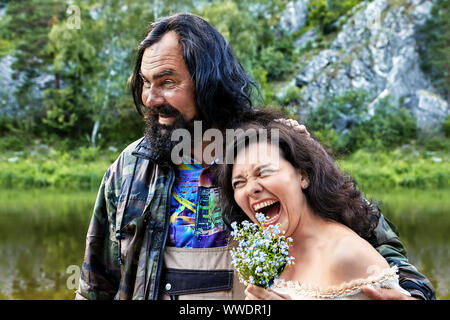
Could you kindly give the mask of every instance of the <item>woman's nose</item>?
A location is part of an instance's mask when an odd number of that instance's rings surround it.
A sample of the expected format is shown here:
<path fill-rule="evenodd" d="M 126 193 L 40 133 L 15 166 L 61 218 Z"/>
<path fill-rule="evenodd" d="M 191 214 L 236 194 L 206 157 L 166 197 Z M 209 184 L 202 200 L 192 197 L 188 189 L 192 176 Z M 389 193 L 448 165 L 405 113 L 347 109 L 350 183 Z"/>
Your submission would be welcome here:
<path fill-rule="evenodd" d="M 263 189 L 261 185 L 256 181 L 252 181 L 248 186 L 248 192 L 250 196 L 259 194 L 262 190 Z"/>

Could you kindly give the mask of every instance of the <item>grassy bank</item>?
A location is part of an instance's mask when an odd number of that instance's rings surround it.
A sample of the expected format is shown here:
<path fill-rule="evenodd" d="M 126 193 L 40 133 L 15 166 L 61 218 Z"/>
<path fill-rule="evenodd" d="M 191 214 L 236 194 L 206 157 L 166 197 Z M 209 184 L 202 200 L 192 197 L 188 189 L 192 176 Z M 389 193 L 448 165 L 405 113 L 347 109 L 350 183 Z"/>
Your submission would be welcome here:
<path fill-rule="evenodd" d="M 349 156 L 338 161 L 340 168 L 351 175 L 355 180 L 360 188 L 364 190 L 382 190 L 386 188 L 398 188 L 396 187 L 409 188 L 436 189 L 446 188 L 450 186 L 450 168 L 449 163 L 450 157 L 447 152 L 438 152 L 422 151 L 411 149 L 398 149 L 393 151 L 372 153 L 360 150 Z"/>
<path fill-rule="evenodd" d="M 39 188 L 48 187 L 87 190 L 93 190 L 97 189 L 105 171 L 116 158 L 120 151 L 114 150 L 98 150 L 91 148 L 80 148 L 75 151 L 65 152 L 51 150 L 27 152 L 5 152 L 0 157 L 0 188 Z M 428 151 L 422 151 L 415 149 L 401 148 L 394 151 L 375 152 L 359 151 L 338 161 L 340 168 L 352 175 L 362 190 L 381 190 L 385 188 L 415 188 L 438 189 L 450 187 L 450 156 L 448 152 Z"/>
<path fill-rule="evenodd" d="M 43 188 L 61 188 L 75 190 L 93 190 L 97 189 L 105 172 L 118 155 L 119 151 L 103 150 L 98 150 L 91 148 L 79 148 L 77 151 L 67 152 L 48 150 L 44 152 L 17 152 L 3 154 L 0 160 L 0 187 L 7 188 L 18 188 L 22 189 Z"/>

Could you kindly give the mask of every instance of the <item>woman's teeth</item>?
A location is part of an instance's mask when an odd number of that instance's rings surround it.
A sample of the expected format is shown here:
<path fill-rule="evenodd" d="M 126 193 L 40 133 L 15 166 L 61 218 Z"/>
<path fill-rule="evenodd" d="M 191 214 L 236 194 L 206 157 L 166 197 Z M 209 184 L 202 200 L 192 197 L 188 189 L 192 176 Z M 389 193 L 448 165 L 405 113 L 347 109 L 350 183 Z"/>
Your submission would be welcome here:
<path fill-rule="evenodd" d="M 272 217 L 271 218 L 266 220 L 264 223 L 264 225 L 269 225 L 276 221 L 278 218 L 280 214 L 278 213 Z"/>
<path fill-rule="evenodd" d="M 277 202 L 278 201 L 272 200 L 267 200 L 269 201 L 265 201 L 261 203 L 259 203 L 253 206 L 253 210 L 256 212 L 261 209 L 265 207 L 269 206 Z"/>

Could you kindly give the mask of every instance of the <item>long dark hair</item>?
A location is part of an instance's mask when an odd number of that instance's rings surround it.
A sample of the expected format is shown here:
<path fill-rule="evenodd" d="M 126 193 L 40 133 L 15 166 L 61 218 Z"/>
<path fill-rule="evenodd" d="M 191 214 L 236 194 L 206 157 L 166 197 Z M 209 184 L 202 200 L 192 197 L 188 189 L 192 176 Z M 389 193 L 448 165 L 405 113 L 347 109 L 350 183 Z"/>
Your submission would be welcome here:
<path fill-rule="evenodd" d="M 353 229 L 356 233 L 370 242 L 373 242 L 373 231 L 378 223 L 379 215 L 378 211 L 373 209 L 371 204 L 364 199 L 352 178 L 339 170 L 334 161 L 324 148 L 313 138 L 304 133 L 300 133 L 281 123 L 269 120 L 280 117 L 264 111 L 258 111 L 245 115 L 246 123 L 237 126 L 247 132 L 252 130 L 260 138 L 259 129 L 266 129 L 267 141 L 271 141 L 271 129 L 278 129 L 280 155 L 291 164 L 294 168 L 299 169 L 306 173 L 309 179 L 309 186 L 303 191 L 309 205 L 314 213 L 325 219 L 339 222 Z M 223 163 L 218 171 L 218 180 L 221 190 L 221 196 L 220 201 L 223 219 L 228 226 L 234 221 L 240 222 L 248 218 L 234 200 L 234 192 L 231 183 L 233 164 Z M 233 142 L 227 146 L 226 153 L 232 152 L 236 156 L 240 138 L 239 135 Z"/>
<path fill-rule="evenodd" d="M 252 95 L 259 92 L 255 82 L 247 75 L 233 53 L 228 43 L 220 33 L 204 19 L 193 14 L 181 13 L 162 18 L 152 24 L 147 35 L 138 47 L 137 57 L 133 73 L 130 79 L 131 90 L 137 111 L 142 115 L 143 104 L 141 98 L 143 82 L 139 74 L 143 55 L 146 49 L 161 39 L 167 32 L 172 31 L 177 33 L 182 49 L 184 61 L 193 80 L 195 88 L 195 95 L 197 106 L 200 116 L 200 120 L 205 121 L 207 126 L 224 129 L 229 121 L 235 119 L 241 111 L 249 110 L 252 106 Z"/>

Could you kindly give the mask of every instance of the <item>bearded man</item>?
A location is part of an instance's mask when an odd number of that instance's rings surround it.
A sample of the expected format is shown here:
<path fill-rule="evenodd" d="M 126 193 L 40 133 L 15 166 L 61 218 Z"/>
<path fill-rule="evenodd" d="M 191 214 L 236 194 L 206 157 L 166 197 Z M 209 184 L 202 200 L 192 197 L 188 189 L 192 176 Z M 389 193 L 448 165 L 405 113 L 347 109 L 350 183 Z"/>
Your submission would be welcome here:
<path fill-rule="evenodd" d="M 149 32 L 139 46 L 135 67 L 130 79 L 132 95 L 138 111 L 146 121 L 145 136 L 127 147 L 107 171 L 102 181 L 87 235 L 86 248 L 77 299 L 244 299 L 244 288 L 239 284 L 231 266 L 231 257 L 229 251 L 229 233 L 223 222 L 218 204 L 219 191 L 214 181 L 214 163 L 205 163 L 202 158 L 204 141 L 193 141 L 192 152 L 181 164 L 174 164 L 171 153 L 178 140 L 172 141 L 173 130 L 184 129 L 192 135 L 195 121 L 201 121 L 203 130 L 214 128 L 222 130 L 239 119 L 239 114 L 252 109 L 252 93 L 257 87 L 240 65 L 227 42 L 220 33 L 202 18 L 191 14 L 179 14 L 163 18 L 152 24 Z M 400 284 L 415 297 L 429 299 L 434 298 L 434 292 L 428 280 L 409 264 L 402 245 L 382 215 L 375 236 L 378 249 L 389 262 L 397 264 L 400 270 Z M 373 292 L 379 297 L 402 298 L 402 294 L 391 289 L 386 292 Z"/>

